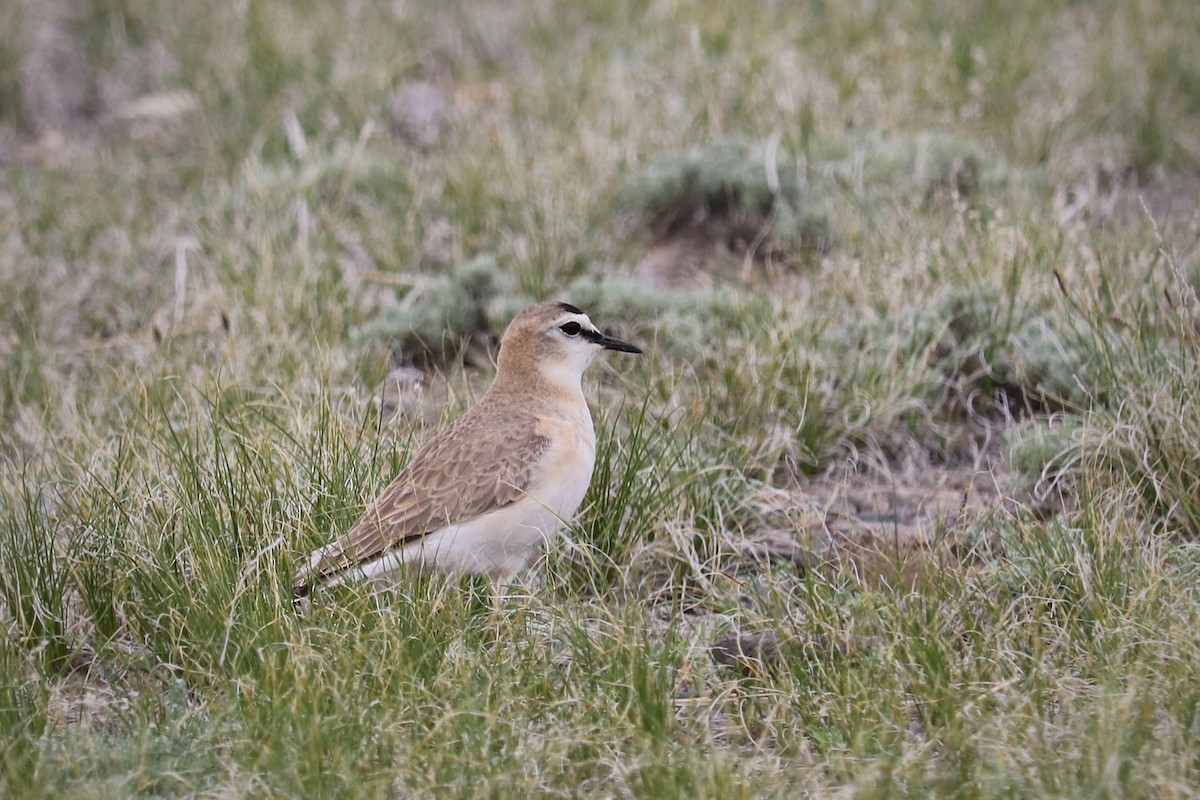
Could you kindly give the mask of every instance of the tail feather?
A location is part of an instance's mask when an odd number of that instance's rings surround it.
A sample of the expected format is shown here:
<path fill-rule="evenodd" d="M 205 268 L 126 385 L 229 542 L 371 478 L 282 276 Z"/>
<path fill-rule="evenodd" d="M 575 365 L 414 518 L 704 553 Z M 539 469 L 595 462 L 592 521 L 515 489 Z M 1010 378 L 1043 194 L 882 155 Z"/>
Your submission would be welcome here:
<path fill-rule="evenodd" d="M 324 584 L 328 576 L 325 570 L 321 569 L 326 553 L 337 543 L 316 549 L 310 556 L 309 563 L 305 565 L 298 571 L 293 580 L 293 593 L 294 601 L 298 601 L 310 596 L 313 590 Z"/>

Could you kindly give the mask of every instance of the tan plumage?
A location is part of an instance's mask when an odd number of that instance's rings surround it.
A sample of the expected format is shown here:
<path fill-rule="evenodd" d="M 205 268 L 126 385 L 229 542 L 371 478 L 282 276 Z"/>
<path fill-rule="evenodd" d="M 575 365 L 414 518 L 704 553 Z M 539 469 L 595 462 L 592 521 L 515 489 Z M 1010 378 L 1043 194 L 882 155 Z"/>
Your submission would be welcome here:
<path fill-rule="evenodd" d="M 393 547 L 415 541 L 429 532 L 510 504 L 529 488 L 533 464 L 549 445 L 548 439 L 533 432 L 536 420 L 526 413 L 514 418 L 485 398 L 472 412 L 464 415 L 421 450 L 355 524 L 324 556 L 323 570 L 336 571 L 378 557 Z M 480 433 L 501 421 L 519 427 L 523 434 L 508 442 L 479 440 Z M 476 466 L 483 461 L 495 465 L 485 472 Z"/>
<path fill-rule="evenodd" d="M 640 353 L 639 349 L 600 333 L 579 309 L 562 303 L 542 303 L 527 308 L 513 320 L 502 339 L 497 377 L 482 400 L 424 446 L 343 537 L 314 552 L 295 580 L 296 595 L 305 596 L 316 586 L 333 585 L 354 577 L 384 577 L 407 563 L 450 572 L 476 572 L 507 580 L 528 561 L 540 543 L 554 536 L 565 520 L 577 511 L 594 465 L 595 436 L 580 382 L 582 371 L 601 348 Z"/>

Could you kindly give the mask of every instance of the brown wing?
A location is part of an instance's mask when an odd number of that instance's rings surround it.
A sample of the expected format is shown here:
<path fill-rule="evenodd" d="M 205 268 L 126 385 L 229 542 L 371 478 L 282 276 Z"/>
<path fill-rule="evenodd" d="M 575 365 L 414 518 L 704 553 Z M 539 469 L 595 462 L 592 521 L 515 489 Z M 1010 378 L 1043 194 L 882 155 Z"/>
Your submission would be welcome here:
<path fill-rule="evenodd" d="M 483 402 L 420 450 L 414 458 L 369 507 L 353 527 L 325 549 L 318 563 L 304 568 L 295 579 L 296 594 L 307 594 L 311 587 L 336 577 L 347 570 L 371 561 L 442 528 L 513 503 L 528 490 L 541 455 L 550 447 L 550 440 L 536 431 L 536 418 L 533 414 L 503 415 Z M 487 435 L 501 425 L 519 435 L 501 438 Z"/>

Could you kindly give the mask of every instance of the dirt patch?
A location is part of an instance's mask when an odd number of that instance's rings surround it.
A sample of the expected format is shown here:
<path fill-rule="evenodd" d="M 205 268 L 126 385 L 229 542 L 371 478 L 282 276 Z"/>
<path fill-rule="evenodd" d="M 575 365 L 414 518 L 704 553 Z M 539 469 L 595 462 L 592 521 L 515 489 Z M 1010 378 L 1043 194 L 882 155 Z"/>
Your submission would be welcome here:
<path fill-rule="evenodd" d="M 870 585 L 914 587 L 948 569 L 962 569 L 978 561 L 981 552 L 995 548 L 998 543 L 982 540 L 974 524 L 982 515 L 997 512 L 1013 514 L 1027 508 L 1027 494 L 1016 477 L 995 456 L 986 456 L 977 463 L 957 466 L 926 465 L 901 471 L 874 470 L 862 475 L 846 469 L 813 479 L 799 479 L 789 488 L 764 489 L 758 500 L 778 524 L 764 529 L 748 546 L 747 556 L 791 561 L 801 569 L 817 569 L 831 576 Z"/>
<path fill-rule="evenodd" d="M 1060 194 L 1060 220 L 1064 223 L 1080 217 L 1093 226 L 1114 228 L 1118 230 L 1139 229 L 1149 223 L 1166 238 L 1195 237 L 1200 234 L 1200 173 L 1189 171 L 1175 171 L 1157 170 L 1148 175 L 1139 174 L 1133 167 L 1118 169 L 1100 166 L 1080 175 L 1065 185 Z"/>
<path fill-rule="evenodd" d="M 656 241 L 635 268 L 634 279 L 650 288 L 661 291 L 692 291 L 713 289 L 719 276 L 730 276 L 738 274 L 739 260 L 725 243 L 703 231 L 692 231 L 686 234 Z"/>

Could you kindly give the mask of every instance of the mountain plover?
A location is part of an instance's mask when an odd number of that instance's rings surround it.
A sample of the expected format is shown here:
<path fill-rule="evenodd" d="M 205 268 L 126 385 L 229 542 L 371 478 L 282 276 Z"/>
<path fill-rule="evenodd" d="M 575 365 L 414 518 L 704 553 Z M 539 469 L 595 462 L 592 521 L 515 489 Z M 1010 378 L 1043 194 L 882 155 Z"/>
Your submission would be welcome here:
<path fill-rule="evenodd" d="M 345 534 L 313 553 L 294 581 L 296 597 L 355 578 L 386 579 L 405 565 L 457 574 L 482 573 L 497 582 L 509 581 L 578 510 L 593 474 L 596 442 L 592 419 L 581 385 L 582 372 L 602 349 L 640 354 L 640 348 L 601 333 L 581 310 L 567 303 L 549 302 L 530 306 L 516 316 L 501 339 L 497 377 L 480 401 L 424 446 Z"/>

